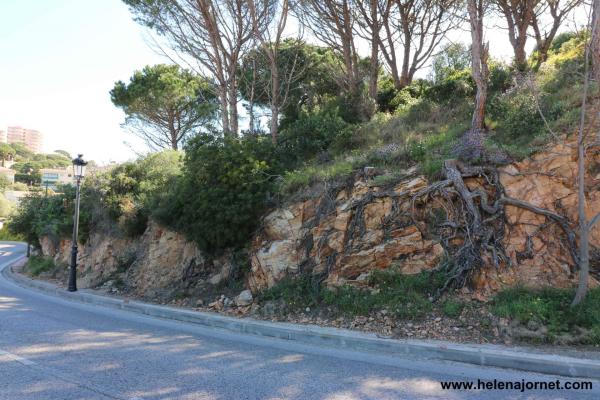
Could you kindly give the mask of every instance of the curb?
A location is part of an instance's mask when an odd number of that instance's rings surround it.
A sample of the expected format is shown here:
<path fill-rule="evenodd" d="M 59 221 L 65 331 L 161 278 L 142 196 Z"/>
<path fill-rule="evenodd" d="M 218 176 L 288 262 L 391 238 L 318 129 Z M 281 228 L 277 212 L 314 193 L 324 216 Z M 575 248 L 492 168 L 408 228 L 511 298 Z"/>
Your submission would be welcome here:
<path fill-rule="evenodd" d="M 68 292 L 50 283 L 31 279 L 13 271 L 10 266 L 0 271 L 4 277 L 20 286 L 34 289 L 58 297 L 85 303 L 124 310 L 149 316 L 197 324 L 208 327 L 223 329 L 232 332 L 296 341 L 303 344 L 333 347 L 353 351 L 363 351 L 384 354 L 388 356 L 411 356 L 419 358 L 458 362 L 489 367 L 498 367 L 561 376 L 600 379 L 600 360 L 583 359 L 564 356 L 532 353 L 528 353 L 523 349 L 511 349 L 498 345 L 467 345 L 445 342 L 387 339 L 379 338 L 374 334 L 358 332 L 335 328 L 261 321 L 248 318 L 239 318 L 217 315 L 211 313 L 185 310 L 81 292 Z"/>

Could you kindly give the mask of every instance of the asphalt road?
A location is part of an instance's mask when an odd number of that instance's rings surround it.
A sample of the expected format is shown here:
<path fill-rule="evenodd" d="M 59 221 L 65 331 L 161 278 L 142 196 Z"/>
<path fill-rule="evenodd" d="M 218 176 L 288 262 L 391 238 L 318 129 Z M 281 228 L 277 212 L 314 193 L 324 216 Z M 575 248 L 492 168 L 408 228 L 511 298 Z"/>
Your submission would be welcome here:
<path fill-rule="evenodd" d="M 0 400 L 91 399 L 319 399 L 327 400 L 355 399 L 539 399 L 600 398 L 600 382 L 595 382 L 593 391 L 561 391 L 442 390 L 440 381 L 498 380 L 513 381 L 556 381 L 555 377 L 445 362 L 394 358 L 297 344 L 275 339 L 260 338 L 133 314 L 124 311 L 71 302 L 39 293 L 17 286 L 0 275 Z M 0 270 L 23 254 L 25 246 L 0 242 Z"/>

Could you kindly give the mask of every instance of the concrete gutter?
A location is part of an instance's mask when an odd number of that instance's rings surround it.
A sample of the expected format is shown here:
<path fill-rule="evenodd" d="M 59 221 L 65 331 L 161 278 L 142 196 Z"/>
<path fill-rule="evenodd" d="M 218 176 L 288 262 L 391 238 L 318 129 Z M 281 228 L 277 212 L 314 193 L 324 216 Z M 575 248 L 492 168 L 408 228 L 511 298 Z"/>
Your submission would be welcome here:
<path fill-rule="evenodd" d="M 269 322 L 245 318 L 237 318 L 210 313 L 186 310 L 88 293 L 80 291 L 72 293 L 51 283 L 30 279 L 8 267 L 3 269 L 2 275 L 16 284 L 54 296 L 84 303 L 124 310 L 149 316 L 197 324 L 208 327 L 223 329 L 233 332 L 295 341 L 304 344 L 333 347 L 347 350 L 377 353 L 389 356 L 399 356 L 459 362 L 483 366 L 506 368 L 569 377 L 589 378 L 600 379 L 600 360 L 585 359 L 556 355 L 532 353 L 525 349 L 513 348 L 497 345 L 469 345 L 438 341 L 406 340 L 384 339 L 373 334 L 319 326 Z"/>

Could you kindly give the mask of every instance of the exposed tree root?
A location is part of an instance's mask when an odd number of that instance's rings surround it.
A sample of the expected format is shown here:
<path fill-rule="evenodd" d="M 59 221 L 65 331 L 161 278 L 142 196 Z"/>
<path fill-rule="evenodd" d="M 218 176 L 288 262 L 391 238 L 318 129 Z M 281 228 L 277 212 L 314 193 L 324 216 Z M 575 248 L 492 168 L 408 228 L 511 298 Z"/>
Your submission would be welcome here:
<path fill-rule="evenodd" d="M 445 180 L 434 183 L 415 194 L 412 201 L 413 219 L 418 211 L 417 206 L 424 208 L 429 199 L 434 199 L 439 208 L 444 210 L 445 218 L 443 222 L 436 224 L 436 234 L 448 255 L 447 259 L 437 268 L 445 272 L 447 279 L 438 293 L 438 298 L 445 290 L 465 286 L 477 270 L 491 262 L 496 268 L 511 267 L 511 259 L 506 255 L 503 243 L 506 221 L 504 206 L 509 205 L 521 208 L 546 217 L 548 222 L 545 226 L 552 222 L 558 224 L 565 234 L 566 244 L 574 264 L 578 264 L 576 236 L 567 218 L 552 211 L 538 207 L 522 200 L 507 197 L 499 180 L 498 173 L 494 168 L 466 166 L 455 160 L 447 160 L 444 165 Z M 471 190 L 465 183 L 464 179 L 471 177 L 483 179 L 490 186 L 490 190 L 484 190 L 482 186 Z M 532 238 L 537 232 L 528 237 L 529 252 L 525 251 L 521 255 L 526 258 L 532 256 Z"/>

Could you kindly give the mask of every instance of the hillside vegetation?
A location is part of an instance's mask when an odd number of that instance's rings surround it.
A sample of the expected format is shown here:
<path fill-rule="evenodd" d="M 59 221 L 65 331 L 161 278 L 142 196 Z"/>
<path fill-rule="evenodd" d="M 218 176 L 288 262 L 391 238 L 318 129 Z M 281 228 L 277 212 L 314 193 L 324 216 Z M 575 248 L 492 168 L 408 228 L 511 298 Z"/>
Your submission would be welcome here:
<path fill-rule="evenodd" d="M 470 143 L 467 133 L 470 124 L 474 86 L 468 70 L 469 58 L 466 49 L 458 49 L 464 59 L 447 66 L 441 61 L 448 55 L 440 53 L 430 79 L 421 79 L 398 91 L 391 86 L 389 76 L 381 72 L 377 104 L 378 111 L 368 122 L 355 122 L 346 114 L 340 98 L 328 93 L 315 95 L 311 104 L 285 113 L 277 146 L 266 135 L 250 134 L 235 139 L 210 135 L 201 135 L 188 140 L 184 154 L 170 150 L 145 156 L 87 180 L 83 187 L 81 240 L 85 241 L 91 229 L 106 229 L 120 235 L 140 235 L 145 228 L 148 218 L 153 218 L 196 241 L 202 250 L 215 254 L 227 248 L 242 248 L 246 246 L 262 215 L 268 208 L 299 197 L 319 194 L 326 182 L 329 186 L 342 181 L 356 170 L 368 166 L 380 169 L 374 183 L 385 185 L 401 179 L 411 167 L 434 180 L 440 177 L 444 159 L 458 158 L 474 165 L 483 163 L 497 165 L 520 159 L 539 149 L 551 139 L 550 131 L 568 135 L 576 129 L 581 103 L 584 35 L 564 34 L 557 38 L 549 53 L 548 60 L 537 69 L 522 73 L 505 64 L 492 61 L 489 85 L 490 95 L 487 123 L 489 131 L 481 145 Z M 32 196 L 23 202 L 12 223 L 13 229 L 36 243 L 44 234 L 65 235 L 70 230 L 72 207 L 72 189 L 65 186 L 63 193 L 47 198 Z M 447 52 L 456 52 L 457 48 L 447 48 Z M 592 99 L 598 95 L 594 86 Z"/>

